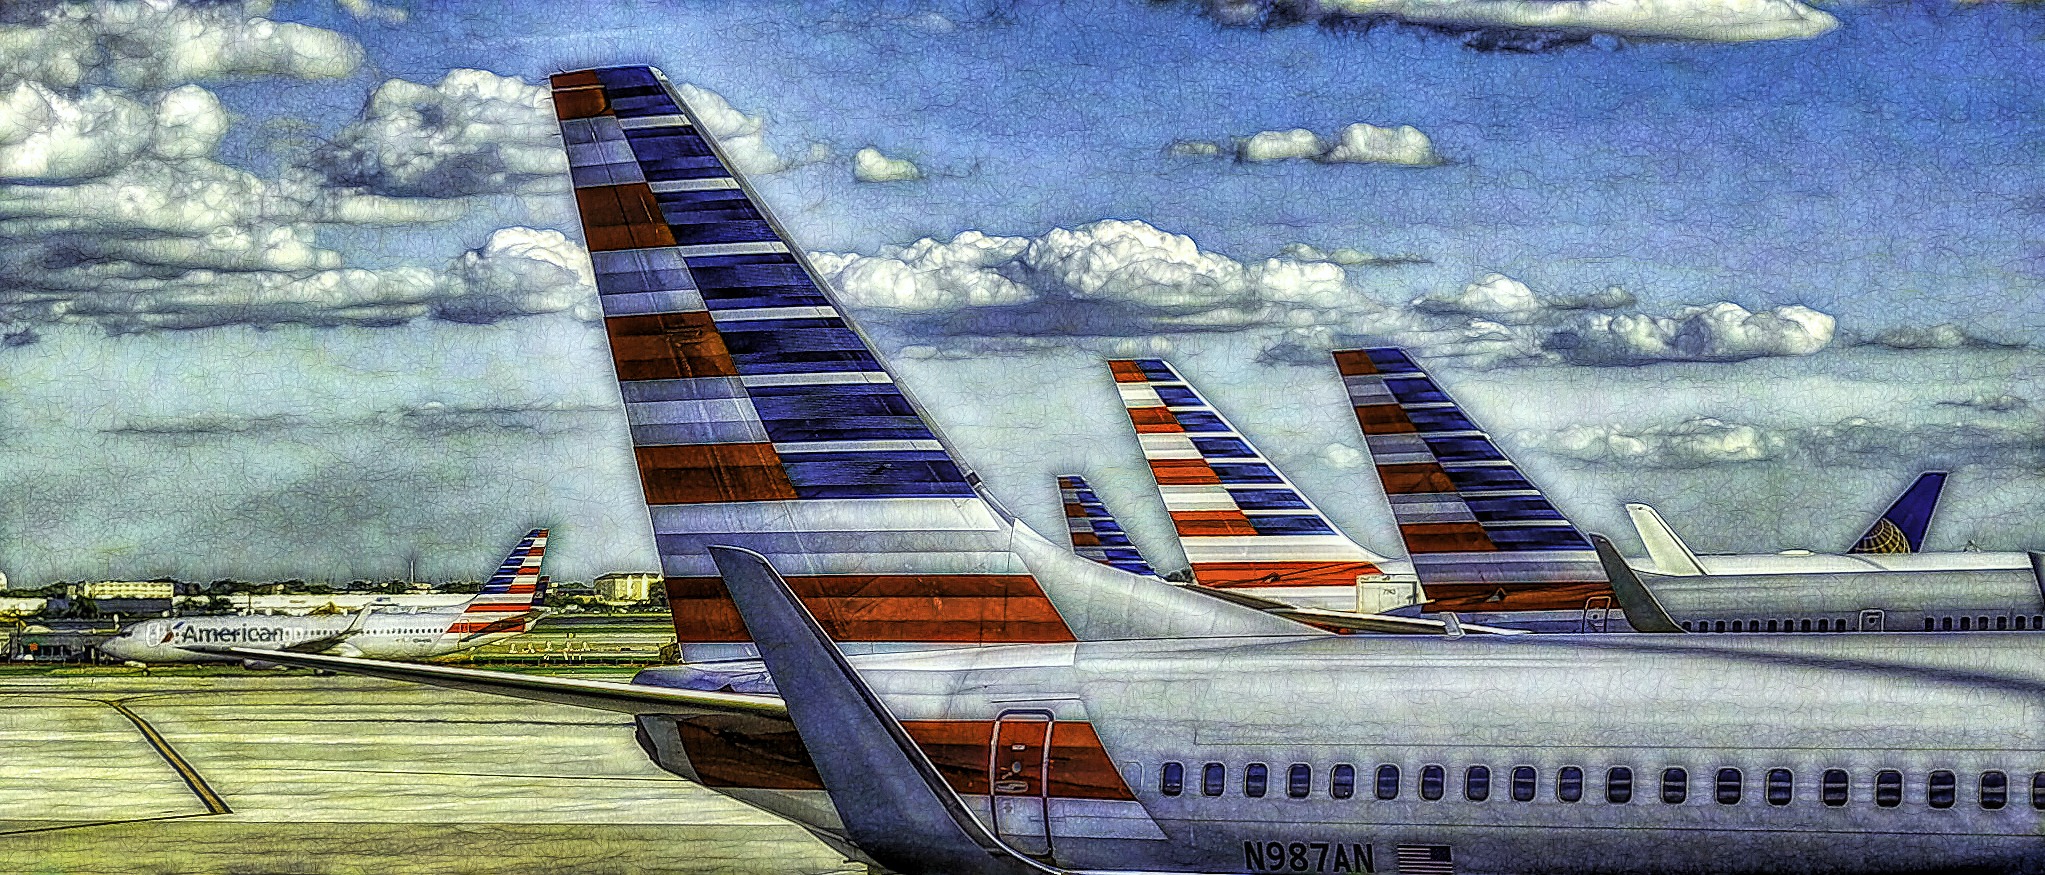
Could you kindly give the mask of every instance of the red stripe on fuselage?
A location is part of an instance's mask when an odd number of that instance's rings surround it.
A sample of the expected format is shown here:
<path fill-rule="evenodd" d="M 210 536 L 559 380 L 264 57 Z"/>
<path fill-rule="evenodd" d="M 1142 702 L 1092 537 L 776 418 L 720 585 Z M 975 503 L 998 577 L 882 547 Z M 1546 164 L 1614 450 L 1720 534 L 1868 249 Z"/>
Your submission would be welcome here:
<path fill-rule="evenodd" d="M 791 577 L 787 580 L 833 640 L 844 642 L 1015 643 L 1059 643 L 1077 640 L 1037 583 L 1030 575 L 895 574 Z M 684 643 L 746 642 L 751 640 L 720 578 L 714 577 L 667 578 L 666 588 L 678 640 Z"/>

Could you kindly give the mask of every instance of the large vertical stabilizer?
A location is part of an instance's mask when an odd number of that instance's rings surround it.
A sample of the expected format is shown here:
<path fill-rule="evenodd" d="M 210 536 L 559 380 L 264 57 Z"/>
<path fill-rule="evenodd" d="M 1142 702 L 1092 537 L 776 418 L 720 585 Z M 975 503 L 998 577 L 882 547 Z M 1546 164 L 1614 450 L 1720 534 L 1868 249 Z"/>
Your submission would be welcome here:
<path fill-rule="evenodd" d="M 1273 620 L 1248 611 L 1172 610 L 1200 600 L 1156 583 L 1095 566 L 1023 529 L 978 493 L 975 477 L 965 471 L 821 286 L 805 259 L 739 178 L 662 75 L 649 67 L 618 67 L 554 75 L 551 83 L 679 641 L 688 660 L 751 655 L 747 633 L 705 549 L 711 543 L 744 547 L 769 557 L 835 639 L 852 647 L 969 645 L 1272 629 Z M 1057 607 L 1037 566 L 1060 567 Z"/>
<path fill-rule="evenodd" d="M 1429 610 L 1505 611 L 1582 609 L 1593 596 L 1611 596 L 1611 588 L 1592 545 L 1466 414 L 1402 349 L 1336 351 L 1334 356 L 1414 567 L 1430 598 Z"/>
<path fill-rule="evenodd" d="M 1358 610 L 1358 582 L 1386 580 L 1385 560 L 1338 531 L 1321 511 L 1165 361 L 1152 359 L 1109 361 L 1117 387 L 1199 586 L 1219 588 L 1260 588 L 1261 594 L 1291 603 L 1344 610 Z M 1372 599 L 1360 609 L 1377 612 L 1413 602 L 1410 586 L 1404 599 Z"/>

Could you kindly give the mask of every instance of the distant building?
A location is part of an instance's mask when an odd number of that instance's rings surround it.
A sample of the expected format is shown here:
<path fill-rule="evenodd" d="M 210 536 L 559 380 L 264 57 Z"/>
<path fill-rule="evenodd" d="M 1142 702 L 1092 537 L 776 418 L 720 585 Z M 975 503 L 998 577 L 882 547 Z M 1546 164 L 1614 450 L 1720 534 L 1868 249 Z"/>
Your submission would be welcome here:
<path fill-rule="evenodd" d="M 612 604 L 632 604 L 649 600 L 654 586 L 661 582 L 662 576 L 657 573 L 612 573 L 600 576 L 594 580 L 594 591 L 599 600 Z"/>
<path fill-rule="evenodd" d="M 100 581 L 73 586 L 73 597 L 99 600 L 169 600 L 175 595 L 173 583 L 149 581 Z"/>
<path fill-rule="evenodd" d="M 0 615 L 24 616 L 38 614 L 44 610 L 47 604 L 47 600 L 42 598 L 0 598 Z"/>

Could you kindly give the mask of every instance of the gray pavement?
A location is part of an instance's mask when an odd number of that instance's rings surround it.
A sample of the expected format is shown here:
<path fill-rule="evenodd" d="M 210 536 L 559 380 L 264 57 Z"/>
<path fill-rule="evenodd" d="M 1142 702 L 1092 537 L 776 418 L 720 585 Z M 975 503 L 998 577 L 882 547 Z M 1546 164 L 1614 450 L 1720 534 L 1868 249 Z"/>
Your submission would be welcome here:
<path fill-rule="evenodd" d="M 629 721 L 618 715 L 365 679 L 273 673 L 148 678 L 134 675 L 0 676 L 0 871 L 15 872 L 453 873 L 572 872 L 820 873 L 861 871 L 792 825 L 661 772 L 635 746 Z M 120 703 L 143 721 L 136 724 L 110 704 Z"/>

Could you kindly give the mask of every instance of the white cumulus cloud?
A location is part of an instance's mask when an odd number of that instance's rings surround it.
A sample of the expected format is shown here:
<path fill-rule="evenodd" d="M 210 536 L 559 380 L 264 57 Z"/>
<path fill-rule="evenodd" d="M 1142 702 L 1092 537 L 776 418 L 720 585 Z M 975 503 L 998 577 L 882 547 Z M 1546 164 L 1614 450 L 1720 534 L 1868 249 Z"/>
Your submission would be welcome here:
<path fill-rule="evenodd" d="M 1310 4 L 1269 0 L 1202 0 L 1201 5 L 1223 23 L 1258 26 L 1304 20 L 1368 27 L 1390 22 L 1459 35 L 1475 47 L 1540 48 L 1576 35 L 1605 34 L 1626 37 L 1713 42 L 1739 42 L 1816 37 L 1838 26 L 1834 16 L 1795 0 L 1449 0 L 1325 0 Z"/>
<path fill-rule="evenodd" d="M 1728 301 L 1700 307 L 1689 307 L 1667 317 L 1642 314 L 1596 315 L 1570 330 L 1558 332 L 1548 340 L 1548 347 L 1571 361 L 1593 364 L 1638 364 L 1665 361 L 1733 361 L 1758 357 L 1810 355 L 1826 347 L 1833 339 L 1837 321 L 1831 316 L 1803 306 L 1784 306 L 1756 313 Z"/>
<path fill-rule="evenodd" d="M 309 157 L 308 165 L 331 185 L 377 194 L 404 197 L 444 197 L 560 189 L 566 186 L 567 165 L 553 116 L 549 88 L 480 70 L 455 68 L 432 87 L 397 78 L 385 82 L 371 94 L 358 118 L 337 132 Z"/>
<path fill-rule="evenodd" d="M 75 98 L 35 81 L 18 81 L 10 87 L 0 86 L 0 180 L 48 182 L 92 178 L 110 174 L 144 157 L 183 159 L 212 155 L 229 125 L 226 113 L 211 93 L 192 85 L 166 91 L 149 103 L 111 89 L 94 88 Z"/>
<path fill-rule="evenodd" d="M 1380 127 L 1357 122 L 1346 127 L 1339 133 L 1334 144 L 1318 159 L 1329 163 L 1379 163 L 1416 166 L 1439 164 L 1442 159 L 1435 151 L 1429 138 L 1415 127 L 1406 124 L 1395 128 Z"/>
<path fill-rule="evenodd" d="M 854 155 L 853 166 L 855 179 L 860 182 L 879 183 L 918 180 L 924 175 L 915 163 L 905 159 L 887 157 L 877 149 L 869 146 L 861 149 Z"/>
<path fill-rule="evenodd" d="M 125 87 L 160 88 L 219 77 L 269 75 L 314 79 L 344 77 L 354 72 L 365 59 L 361 46 L 338 32 L 310 26 L 272 21 L 237 3 L 179 3 L 174 0 L 103 0 L 96 2 L 43 2 L 12 0 L 0 9 L 0 82 L 34 80 L 65 89 L 101 78 Z"/>

